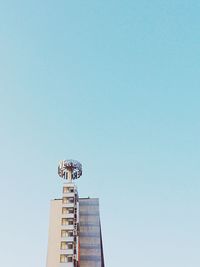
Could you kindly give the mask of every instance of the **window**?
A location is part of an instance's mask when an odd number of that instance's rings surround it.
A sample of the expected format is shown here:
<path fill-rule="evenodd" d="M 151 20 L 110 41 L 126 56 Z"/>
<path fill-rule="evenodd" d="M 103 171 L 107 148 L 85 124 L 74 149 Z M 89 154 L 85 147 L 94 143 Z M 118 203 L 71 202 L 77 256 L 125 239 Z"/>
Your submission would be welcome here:
<path fill-rule="evenodd" d="M 67 259 L 67 262 L 72 262 L 73 260 L 73 259 L 70 255 Z"/>
<path fill-rule="evenodd" d="M 67 187 L 63 187 L 63 193 L 67 193 L 68 192 L 68 188 Z"/>
<path fill-rule="evenodd" d="M 70 203 L 74 203 L 74 198 L 72 197 L 63 197 L 62 202 L 64 204 Z"/>
<path fill-rule="evenodd" d="M 61 230 L 61 237 L 67 237 L 68 235 L 67 230 Z"/>
<path fill-rule="evenodd" d="M 66 218 L 62 218 L 62 225 L 67 225 L 68 223 L 67 219 Z"/>
<path fill-rule="evenodd" d="M 65 263 L 69 261 L 68 260 L 67 255 L 63 254 L 61 254 L 60 257 L 60 261 L 61 263 Z"/>
<path fill-rule="evenodd" d="M 74 212 L 74 210 L 75 209 L 72 208 L 68 209 L 68 213 L 71 214 L 75 213 Z"/>
<path fill-rule="evenodd" d="M 68 202 L 68 201 L 67 197 L 63 197 L 62 203 L 65 204 L 69 203 Z"/>
<path fill-rule="evenodd" d="M 67 208 L 63 207 L 65 208 L 62 208 L 62 214 L 67 214 Z"/>
<path fill-rule="evenodd" d="M 73 231 L 68 231 L 68 236 L 71 237 L 73 236 Z"/>
<path fill-rule="evenodd" d="M 73 249 L 73 244 L 72 243 L 68 243 L 67 245 L 67 249 Z"/>
<path fill-rule="evenodd" d="M 73 197 L 69 197 L 68 199 L 68 203 L 74 203 L 74 198 Z"/>
<path fill-rule="evenodd" d="M 74 236 L 73 231 L 69 230 L 61 230 L 61 237 L 73 237 Z"/>
<path fill-rule="evenodd" d="M 61 242 L 61 247 L 60 245 L 61 250 L 66 250 L 68 248 L 67 243 L 68 242 Z"/>
<path fill-rule="evenodd" d="M 62 214 L 73 214 L 74 213 L 74 209 L 73 208 L 69 208 L 63 207 L 62 210 Z"/>
<path fill-rule="evenodd" d="M 60 249 L 61 247 L 61 250 L 72 249 L 73 249 L 73 244 L 72 243 L 68 243 L 63 241 L 61 243 Z"/>
<path fill-rule="evenodd" d="M 68 225 L 73 225 L 73 220 L 68 220 Z"/>
<path fill-rule="evenodd" d="M 74 192 L 74 188 L 72 187 L 68 187 L 64 186 L 63 189 L 63 193 L 73 193 Z"/>

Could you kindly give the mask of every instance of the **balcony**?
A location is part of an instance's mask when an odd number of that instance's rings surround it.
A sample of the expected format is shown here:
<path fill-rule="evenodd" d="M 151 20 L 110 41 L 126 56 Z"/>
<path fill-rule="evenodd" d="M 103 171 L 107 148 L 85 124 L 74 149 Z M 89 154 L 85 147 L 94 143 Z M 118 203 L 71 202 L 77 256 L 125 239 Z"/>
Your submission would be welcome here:
<path fill-rule="evenodd" d="M 61 263 L 60 262 L 59 267 L 74 267 L 74 263 L 72 262 L 67 262 L 65 263 Z"/>
<path fill-rule="evenodd" d="M 60 249 L 60 254 L 72 255 L 70 256 L 72 256 L 74 252 L 73 249 Z"/>
<path fill-rule="evenodd" d="M 72 242 L 74 242 L 74 236 L 67 236 L 65 237 L 61 237 L 61 241 Z"/>
<path fill-rule="evenodd" d="M 75 207 L 75 203 L 62 203 L 62 207 L 71 208 Z"/>
<path fill-rule="evenodd" d="M 75 193 L 73 192 L 63 192 L 63 197 L 74 197 L 75 195 Z"/>
<path fill-rule="evenodd" d="M 64 218 L 69 218 L 73 219 L 74 217 L 74 213 L 63 213 L 62 216 Z"/>
<path fill-rule="evenodd" d="M 74 225 L 69 225 L 65 224 L 67 225 L 61 225 L 61 230 L 74 230 Z"/>

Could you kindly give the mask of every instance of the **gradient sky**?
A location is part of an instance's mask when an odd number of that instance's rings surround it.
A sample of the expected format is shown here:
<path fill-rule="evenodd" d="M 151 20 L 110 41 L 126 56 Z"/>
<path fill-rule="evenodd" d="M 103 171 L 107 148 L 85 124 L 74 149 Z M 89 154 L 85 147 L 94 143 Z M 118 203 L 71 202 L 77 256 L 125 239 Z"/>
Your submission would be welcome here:
<path fill-rule="evenodd" d="M 77 183 L 80 196 L 100 197 L 101 216 L 106 263 L 106 267 L 200 267 L 200 166 L 199 162 L 200 142 L 200 2 L 193 0 L 170 0 L 164 1 L 134 0 L 87 0 L 76 1 L 0 0 L 0 175 L 1 179 L 0 196 L 0 267 L 44 267 L 46 260 L 50 199 L 61 197 L 62 182 L 57 175 L 57 164 L 60 159 L 74 158 L 82 162 L 84 175 Z"/>

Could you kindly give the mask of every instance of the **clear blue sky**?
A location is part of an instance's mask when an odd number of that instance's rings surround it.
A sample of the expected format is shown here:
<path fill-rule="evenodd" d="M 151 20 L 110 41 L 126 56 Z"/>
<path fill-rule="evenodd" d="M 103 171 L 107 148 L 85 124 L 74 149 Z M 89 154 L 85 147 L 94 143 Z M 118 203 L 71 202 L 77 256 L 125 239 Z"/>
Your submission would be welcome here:
<path fill-rule="evenodd" d="M 141 1 L 123 0 L 48 1 L 28 0 L 0 0 L 0 175 L 1 179 L 0 196 L 0 267 L 44 267 L 46 259 L 49 211 L 50 199 L 60 197 L 62 183 L 57 176 L 57 164 L 60 159 L 72 158 L 82 161 L 84 174 L 78 183 L 80 196 L 100 197 L 101 215 L 106 263 L 106 267 L 200 267 L 200 166 L 199 162 L 200 144 L 200 2 L 195 0 Z"/>

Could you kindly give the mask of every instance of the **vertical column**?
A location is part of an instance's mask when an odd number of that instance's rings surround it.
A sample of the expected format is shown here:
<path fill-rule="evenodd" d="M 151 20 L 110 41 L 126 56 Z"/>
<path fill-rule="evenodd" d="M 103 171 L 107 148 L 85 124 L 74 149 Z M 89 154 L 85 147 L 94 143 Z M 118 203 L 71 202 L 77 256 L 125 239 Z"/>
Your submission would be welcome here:
<path fill-rule="evenodd" d="M 79 216 L 78 193 L 75 184 L 71 182 L 71 181 L 63 185 L 62 211 L 61 222 L 61 232 L 60 255 L 60 259 L 61 267 L 78 267 L 78 257 L 79 249 L 78 245 L 79 241 Z"/>
<path fill-rule="evenodd" d="M 80 210 L 79 215 L 80 213 L 80 266 L 83 267 L 104 267 L 104 262 L 103 249 L 101 231 L 100 219 L 99 208 L 99 200 L 95 198 L 82 198 L 84 199 L 79 199 Z"/>

